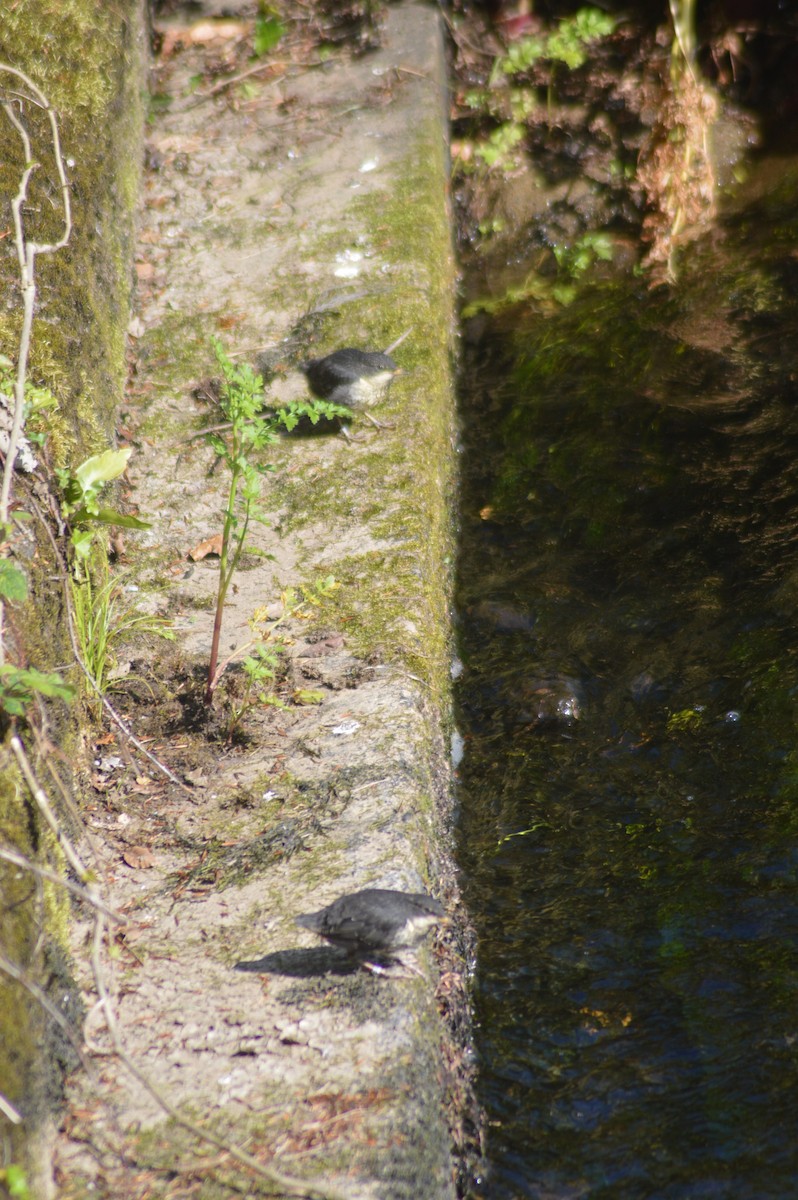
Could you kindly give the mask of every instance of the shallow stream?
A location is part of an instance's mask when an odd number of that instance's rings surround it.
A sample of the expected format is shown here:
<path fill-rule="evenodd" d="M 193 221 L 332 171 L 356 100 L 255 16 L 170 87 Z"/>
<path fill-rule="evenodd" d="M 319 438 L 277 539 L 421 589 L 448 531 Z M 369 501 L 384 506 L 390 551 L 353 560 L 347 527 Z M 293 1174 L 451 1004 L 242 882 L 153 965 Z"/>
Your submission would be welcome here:
<path fill-rule="evenodd" d="M 476 991 L 481 1100 L 487 1113 L 489 1172 L 475 1194 L 489 1199 L 784 1200 L 798 1190 L 798 492 L 798 185 L 784 163 L 767 200 L 752 201 L 724 219 L 684 257 L 677 284 L 652 290 L 639 278 L 587 287 L 570 306 L 546 313 L 518 308 L 502 319 L 480 316 L 470 323 L 464 373 L 463 533 L 458 602 L 464 670 L 458 685 L 465 756 L 460 766 L 461 854 L 466 900 L 479 934 Z"/>

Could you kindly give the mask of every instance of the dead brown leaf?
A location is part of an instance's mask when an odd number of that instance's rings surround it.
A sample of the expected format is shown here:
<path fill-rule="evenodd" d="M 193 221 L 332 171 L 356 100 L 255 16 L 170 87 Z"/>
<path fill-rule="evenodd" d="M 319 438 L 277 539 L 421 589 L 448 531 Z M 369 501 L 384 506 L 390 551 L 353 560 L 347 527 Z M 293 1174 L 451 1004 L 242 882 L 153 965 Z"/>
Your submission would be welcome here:
<path fill-rule="evenodd" d="M 197 544 L 193 549 L 188 552 L 188 558 L 195 562 L 203 559 L 207 556 L 212 554 L 217 556 L 221 556 L 222 544 L 222 534 L 218 533 L 207 539 Z"/>
<path fill-rule="evenodd" d="M 122 854 L 123 861 L 130 867 L 134 869 L 147 869 L 152 868 L 155 864 L 155 858 L 152 852 L 148 847 L 140 846 L 130 846 L 125 849 Z"/>

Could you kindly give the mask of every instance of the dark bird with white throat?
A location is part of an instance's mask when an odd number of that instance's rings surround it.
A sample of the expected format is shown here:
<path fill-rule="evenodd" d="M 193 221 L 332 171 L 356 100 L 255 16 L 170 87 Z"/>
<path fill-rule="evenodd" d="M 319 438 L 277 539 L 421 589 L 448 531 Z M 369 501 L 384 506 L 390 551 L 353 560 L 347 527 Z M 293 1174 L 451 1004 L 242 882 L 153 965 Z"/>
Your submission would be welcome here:
<path fill-rule="evenodd" d="M 402 958 L 402 952 L 414 949 L 429 933 L 434 926 L 448 921 L 441 902 L 426 893 L 408 893 L 385 889 L 366 889 L 358 892 L 344 895 L 317 912 L 301 915 L 296 918 L 297 924 L 317 934 L 330 943 L 345 950 L 351 958 L 375 973 L 386 973 L 386 968 L 397 962 L 408 969 L 413 970 Z"/>
<path fill-rule="evenodd" d="M 300 365 L 311 391 L 319 398 L 362 412 L 378 428 L 382 428 L 381 423 L 365 410 L 376 404 L 382 399 L 394 377 L 402 370 L 390 355 L 412 332 L 412 325 L 382 352 L 361 350 L 353 347 L 345 347 L 320 358 L 311 359 Z"/>
<path fill-rule="evenodd" d="M 324 357 L 310 360 L 304 363 L 301 368 L 314 395 L 319 398 L 357 410 L 364 410 L 378 403 L 400 368 L 388 354 L 361 350 L 349 347 L 340 349 Z M 379 427 L 379 423 L 367 412 L 367 417 Z"/>

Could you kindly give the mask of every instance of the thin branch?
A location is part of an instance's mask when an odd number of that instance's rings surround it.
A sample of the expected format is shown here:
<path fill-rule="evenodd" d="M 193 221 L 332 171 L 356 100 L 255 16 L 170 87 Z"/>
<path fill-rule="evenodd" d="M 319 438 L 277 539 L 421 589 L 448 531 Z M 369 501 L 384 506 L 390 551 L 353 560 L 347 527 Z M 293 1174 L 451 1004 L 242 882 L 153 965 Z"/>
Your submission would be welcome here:
<path fill-rule="evenodd" d="M 39 809 L 57 840 L 71 866 L 80 879 L 85 883 L 90 894 L 96 894 L 97 884 L 90 882 L 90 874 L 70 840 L 63 831 L 51 807 L 47 796 L 36 777 L 24 746 L 18 735 L 14 733 L 9 743 L 27 785 Z"/>
<path fill-rule="evenodd" d="M 106 985 L 101 959 L 102 945 L 106 930 L 104 903 L 96 903 L 97 885 L 89 883 L 86 890 L 97 911 L 92 944 L 92 970 L 101 1008 L 117 1055 L 129 1071 L 148 1092 L 164 1112 L 196 1136 L 210 1143 L 290 1196 L 307 1197 L 317 1200 L 347 1200 L 346 1196 L 337 1190 L 293 1177 L 265 1166 L 241 1148 L 218 1137 L 183 1116 L 165 1097 L 125 1050 L 120 1034 L 111 998 Z M 86 872 L 77 852 L 61 829 L 35 774 L 19 737 L 14 734 L 9 741 L 28 788 L 70 863 L 81 878 L 85 878 Z M 23 986 L 64 1030 L 89 1073 L 91 1069 L 70 1025 L 46 994 L 27 974 L 0 954 L 0 969 Z M 16 856 L 1 851 L 3 857 L 13 860 Z"/>
<path fill-rule="evenodd" d="M 288 1175 L 264 1165 L 240 1147 L 221 1138 L 187 1118 L 168 1100 L 125 1050 L 119 1030 L 110 997 L 105 986 L 100 956 L 104 931 L 103 918 L 98 914 L 92 948 L 92 964 L 95 982 L 107 1025 L 116 1053 L 129 1072 L 145 1089 L 166 1115 L 195 1136 L 219 1149 L 288 1196 L 306 1197 L 310 1200 L 349 1200 L 348 1194 L 332 1187 Z"/>
<path fill-rule="evenodd" d="M 259 63 L 245 71 L 216 83 L 210 90 L 197 96 L 198 101 L 212 98 L 223 91 L 252 76 L 274 68 L 292 65 L 285 63 Z M 268 81 L 268 87 L 285 80 L 287 75 L 283 74 Z"/>
<path fill-rule="evenodd" d="M 22 1121 L 22 1117 L 18 1111 L 4 1095 L 0 1092 L 0 1110 L 7 1119 L 14 1124 L 20 1124 Z"/>
<path fill-rule="evenodd" d="M 58 563 L 63 590 L 67 617 L 67 628 L 74 659 L 111 719 L 129 743 L 167 778 L 189 795 L 194 795 L 193 791 L 141 743 L 102 691 L 86 665 L 81 655 L 74 626 L 74 616 L 66 563 L 48 522 L 31 495 L 28 500 L 45 530 Z"/>
<path fill-rule="evenodd" d="M 71 1024 L 63 1014 L 53 1003 L 41 987 L 32 980 L 23 970 L 0 953 L 0 970 L 23 987 L 37 1002 L 44 1010 L 62 1029 L 75 1050 L 85 1070 L 93 1079 L 94 1073 L 90 1062 L 87 1058 Z"/>
<path fill-rule="evenodd" d="M 194 795 L 193 791 L 163 763 L 154 755 L 143 744 L 134 734 L 123 718 L 116 710 L 102 691 L 86 666 L 73 644 L 73 650 L 78 664 L 109 716 L 128 742 L 171 782 L 180 788 L 189 795 Z"/>
<path fill-rule="evenodd" d="M 397 347 L 403 343 L 413 330 L 413 325 L 407 329 L 398 337 L 385 349 L 384 353 L 388 355 L 393 352 Z"/>
<path fill-rule="evenodd" d="M 92 906 L 117 923 L 125 924 L 126 918 L 117 913 L 100 899 L 84 888 L 54 871 L 39 865 L 19 853 L 0 847 L 0 859 L 65 888 L 82 901 Z"/>
<path fill-rule="evenodd" d="M 38 253 L 52 253 L 67 245 L 71 232 L 71 203 L 55 112 L 45 96 L 26 74 L 4 63 L 0 63 L 0 72 L 7 72 L 20 79 L 33 94 L 33 101 L 46 111 L 51 131 L 53 153 L 61 187 L 64 215 L 63 235 L 55 242 L 47 243 L 26 242 L 21 211 L 27 199 L 28 187 L 33 172 L 39 164 L 33 160 L 30 138 L 24 125 L 7 100 L 2 103 L 2 108 L 21 140 L 25 162 L 18 191 L 12 202 L 15 239 L 23 298 L 23 321 L 20 339 L 15 386 L 15 406 L 0 491 L 0 528 L 7 524 L 11 487 L 18 445 L 24 422 L 24 392 L 36 294 L 35 277 L 35 258 Z"/>
<path fill-rule="evenodd" d="M 60 239 L 54 243 L 31 244 L 35 253 L 44 252 L 52 252 L 62 248 L 68 244 L 72 226 L 71 211 L 71 197 L 64 163 L 56 114 L 54 109 L 45 95 L 24 72 L 5 63 L 0 62 L 0 72 L 5 71 L 19 78 L 34 95 L 28 99 L 46 111 L 51 130 L 54 158 L 61 189 L 64 212 L 64 228 Z"/>

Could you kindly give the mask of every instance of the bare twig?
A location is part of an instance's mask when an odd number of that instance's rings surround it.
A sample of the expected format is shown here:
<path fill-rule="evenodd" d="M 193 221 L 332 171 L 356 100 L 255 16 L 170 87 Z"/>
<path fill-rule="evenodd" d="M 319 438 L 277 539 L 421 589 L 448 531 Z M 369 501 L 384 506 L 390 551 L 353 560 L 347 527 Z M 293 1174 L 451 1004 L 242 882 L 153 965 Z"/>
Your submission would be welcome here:
<path fill-rule="evenodd" d="M 77 662 L 107 713 L 128 742 L 171 782 L 180 788 L 189 795 L 194 795 L 193 791 L 167 766 L 148 750 L 136 736 L 99 687 L 77 651 L 73 644 L 73 649 Z"/>
<path fill-rule="evenodd" d="M 257 64 L 245 71 L 216 83 L 212 88 L 197 97 L 197 101 L 212 98 L 223 91 L 252 76 L 272 69 L 276 66 L 282 67 L 290 64 L 264 62 Z M 285 73 L 267 82 L 271 85 L 281 82 L 286 78 Z"/>
<path fill-rule="evenodd" d="M 407 329 L 385 349 L 384 353 L 388 355 L 400 345 L 403 343 L 413 330 L 413 325 Z"/>
<path fill-rule="evenodd" d="M 348 1200 L 347 1194 L 333 1187 L 287 1175 L 263 1164 L 239 1146 L 228 1142 L 185 1117 L 163 1094 L 126 1051 L 120 1034 L 110 997 L 106 989 L 100 956 L 104 930 L 103 917 L 98 913 L 92 951 L 93 972 L 101 1006 L 116 1053 L 129 1072 L 149 1093 L 164 1113 L 195 1136 L 230 1155 L 233 1159 L 289 1196 L 306 1197 L 310 1200 Z"/>
<path fill-rule="evenodd" d="M 0 72 L 7 72 L 21 80 L 32 95 L 24 97 L 45 110 L 50 126 L 54 158 L 60 182 L 64 215 L 64 225 L 61 237 L 56 242 L 40 243 L 26 241 L 22 213 L 27 197 L 31 176 L 39 165 L 33 158 L 30 139 L 27 130 L 10 101 L 4 100 L 0 106 L 21 139 L 25 162 L 18 191 L 12 202 L 14 237 L 19 266 L 23 300 L 23 321 L 18 355 L 14 413 L 0 491 L 0 528 L 7 523 L 12 478 L 19 440 L 22 432 L 24 415 L 24 391 L 36 293 L 35 276 L 35 258 L 40 253 L 52 253 L 67 245 L 71 232 L 71 208 L 69 188 L 61 149 L 59 132 L 55 112 L 46 97 L 25 73 L 4 63 L 0 63 Z"/>
<path fill-rule="evenodd" d="M 15 734 L 10 739 L 10 745 L 24 779 L 42 815 L 52 831 L 67 860 L 81 881 L 85 883 L 88 892 L 94 897 L 97 893 L 97 884 L 92 882 L 90 873 L 82 862 L 78 853 L 61 827 L 50 804 L 47 796 L 36 777 L 24 746 L 19 736 Z"/>
<path fill-rule="evenodd" d="M 229 431 L 233 426 L 232 421 L 207 427 L 184 438 L 174 444 L 173 448 L 184 445 L 214 433 Z M 250 422 L 246 422 L 247 425 L 256 424 L 256 419 Z"/>
<path fill-rule="evenodd" d="M 87 1073 L 93 1077 L 93 1073 L 91 1065 L 85 1054 L 72 1025 L 63 1014 L 53 1003 L 41 987 L 30 978 L 27 973 L 0 953 L 0 971 L 21 985 L 37 1002 L 40 1006 L 61 1028 L 68 1038 Z"/>
<path fill-rule="evenodd" d="M 16 852 L 0 847 L 0 859 L 65 888 L 79 899 L 100 911 L 106 916 L 117 923 L 124 924 L 126 919 L 112 909 L 97 896 L 57 872 L 44 867 Z"/>
<path fill-rule="evenodd" d="M 14 1124 L 20 1124 L 22 1121 L 22 1117 L 18 1111 L 4 1095 L 0 1092 L 0 1110 L 7 1119 Z"/>
<path fill-rule="evenodd" d="M 67 568 L 65 561 L 48 522 L 31 496 L 30 503 L 45 530 L 58 563 L 60 576 L 63 588 L 67 617 L 67 629 L 74 658 L 95 693 L 111 719 L 129 743 L 167 778 L 189 795 L 194 795 L 193 791 L 141 743 L 101 690 L 82 658 L 74 626 L 74 615 Z"/>

